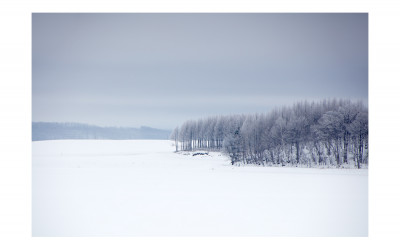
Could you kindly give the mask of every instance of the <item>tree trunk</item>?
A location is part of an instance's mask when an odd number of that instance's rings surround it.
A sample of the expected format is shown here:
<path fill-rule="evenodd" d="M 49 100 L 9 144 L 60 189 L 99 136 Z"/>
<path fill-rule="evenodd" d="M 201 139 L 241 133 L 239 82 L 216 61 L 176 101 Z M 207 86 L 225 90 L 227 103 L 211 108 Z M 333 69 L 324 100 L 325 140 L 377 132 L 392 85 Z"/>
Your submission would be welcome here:
<path fill-rule="evenodd" d="M 362 162 L 362 158 L 363 152 L 362 154 L 363 146 L 362 140 L 362 136 L 360 133 L 359 138 L 359 146 L 358 144 L 359 148 L 359 153 L 358 158 L 359 156 L 358 163 L 358 170 L 360 167 L 360 163 Z"/>
<path fill-rule="evenodd" d="M 348 132 L 346 131 L 345 130 L 343 139 L 344 145 L 343 160 L 344 163 L 348 163 L 348 153 L 347 155 L 348 147 L 348 134 L 347 136 Z"/>

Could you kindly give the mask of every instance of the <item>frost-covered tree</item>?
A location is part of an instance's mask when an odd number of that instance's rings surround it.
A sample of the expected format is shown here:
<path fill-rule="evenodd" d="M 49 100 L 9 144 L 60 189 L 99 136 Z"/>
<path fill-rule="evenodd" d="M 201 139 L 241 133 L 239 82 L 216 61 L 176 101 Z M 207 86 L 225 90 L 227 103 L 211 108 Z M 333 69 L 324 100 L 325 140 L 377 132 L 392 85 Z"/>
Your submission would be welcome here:
<path fill-rule="evenodd" d="M 240 127 L 238 127 L 234 132 L 233 134 L 229 134 L 225 139 L 223 145 L 224 150 L 229 156 L 231 160 L 231 164 L 233 165 L 238 162 L 242 160 L 243 160 L 243 155 L 244 151 L 243 146 L 243 139 L 240 132 Z"/>
<path fill-rule="evenodd" d="M 172 132 L 170 138 L 172 140 L 175 142 L 176 152 L 178 151 L 178 145 L 179 131 L 179 127 L 176 127 Z"/>
<path fill-rule="evenodd" d="M 355 119 L 349 126 L 349 130 L 352 137 L 353 142 L 354 146 L 354 158 L 356 162 L 358 169 L 362 163 L 367 163 L 367 157 L 363 157 L 367 155 L 368 145 L 368 115 L 367 111 L 362 111 L 357 114 L 357 115 Z M 366 152 L 364 156 L 364 148 Z"/>

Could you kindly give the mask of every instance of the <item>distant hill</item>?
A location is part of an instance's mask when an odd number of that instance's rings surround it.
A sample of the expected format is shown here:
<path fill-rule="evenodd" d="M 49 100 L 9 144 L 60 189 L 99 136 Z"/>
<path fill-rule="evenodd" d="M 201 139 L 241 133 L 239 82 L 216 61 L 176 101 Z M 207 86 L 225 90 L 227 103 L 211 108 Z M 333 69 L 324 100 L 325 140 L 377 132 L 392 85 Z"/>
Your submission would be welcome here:
<path fill-rule="evenodd" d="M 32 141 L 49 140 L 72 139 L 108 139 L 117 140 L 140 139 L 168 139 L 172 131 L 152 128 L 143 126 L 139 128 L 121 127 L 103 127 L 85 124 L 75 123 L 64 123 L 42 122 L 32 122 Z"/>

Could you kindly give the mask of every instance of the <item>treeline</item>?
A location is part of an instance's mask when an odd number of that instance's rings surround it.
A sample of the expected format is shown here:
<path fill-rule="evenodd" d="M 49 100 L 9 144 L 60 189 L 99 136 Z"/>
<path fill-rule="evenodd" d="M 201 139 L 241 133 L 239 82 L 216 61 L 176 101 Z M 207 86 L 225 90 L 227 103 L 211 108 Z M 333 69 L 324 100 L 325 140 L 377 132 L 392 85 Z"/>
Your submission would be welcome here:
<path fill-rule="evenodd" d="M 32 122 L 32 141 L 47 140 L 72 139 L 103 139 L 116 140 L 139 139 L 159 139 L 168 140 L 171 131 L 166 130 L 161 130 L 143 126 L 139 128 L 119 127 L 103 127 L 78 123 L 65 123 L 43 122 Z"/>
<path fill-rule="evenodd" d="M 265 165 L 265 164 L 296 165 L 306 165 L 311 167 L 318 165 L 335 165 L 339 167 L 345 164 L 352 164 L 358 168 L 368 164 L 368 108 L 360 102 L 352 102 L 348 100 L 338 100 L 334 99 L 317 102 L 299 102 L 290 107 L 278 108 L 267 114 L 217 116 L 196 120 L 190 120 L 173 130 L 170 139 L 175 141 L 176 150 L 200 150 L 222 151 L 229 155 L 232 165 L 236 163 Z"/>

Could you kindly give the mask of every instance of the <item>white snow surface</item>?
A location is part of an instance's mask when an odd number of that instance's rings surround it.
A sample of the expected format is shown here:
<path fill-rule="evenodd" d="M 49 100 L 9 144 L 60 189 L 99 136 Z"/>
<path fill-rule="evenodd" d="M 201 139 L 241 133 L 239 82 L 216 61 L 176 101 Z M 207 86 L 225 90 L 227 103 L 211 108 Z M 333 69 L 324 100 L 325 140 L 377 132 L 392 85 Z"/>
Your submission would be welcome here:
<path fill-rule="evenodd" d="M 228 158 L 220 153 L 211 151 L 209 155 L 192 156 L 192 153 L 174 153 L 175 148 L 170 141 L 154 140 L 136 140 L 124 141 L 102 140 L 59 140 L 33 142 L 32 191 L 32 236 L 39 236 L 368 236 L 368 169 L 312 169 L 287 167 L 231 166 Z"/>

